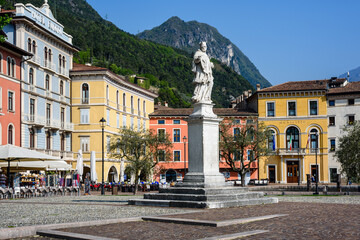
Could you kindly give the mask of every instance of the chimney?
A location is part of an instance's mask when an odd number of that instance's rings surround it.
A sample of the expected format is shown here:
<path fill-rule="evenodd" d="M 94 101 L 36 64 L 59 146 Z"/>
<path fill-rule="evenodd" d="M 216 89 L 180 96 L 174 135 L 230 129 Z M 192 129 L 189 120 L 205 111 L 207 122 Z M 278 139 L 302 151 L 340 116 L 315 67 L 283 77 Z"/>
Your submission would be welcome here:
<path fill-rule="evenodd" d="M 168 104 L 165 100 L 164 105 L 166 107 L 168 107 Z"/>
<path fill-rule="evenodd" d="M 260 84 L 256 84 L 256 90 L 259 91 L 260 89 Z"/>

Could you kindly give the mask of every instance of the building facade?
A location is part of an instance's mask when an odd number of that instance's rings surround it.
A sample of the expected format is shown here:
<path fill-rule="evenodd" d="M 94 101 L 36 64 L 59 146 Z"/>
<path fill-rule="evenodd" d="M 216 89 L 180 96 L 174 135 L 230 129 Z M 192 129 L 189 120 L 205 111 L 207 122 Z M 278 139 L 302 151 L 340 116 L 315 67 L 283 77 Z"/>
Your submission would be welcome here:
<path fill-rule="evenodd" d="M 27 57 L 31 57 L 31 54 L 23 50 L 8 42 L 3 42 L 0 46 L 0 145 L 11 144 L 18 146 L 21 146 L 21 83 L 20 85 L 21 77 L 21 62 Z"/>
<path fill-rule="evenodd" d="M 155 180 L 161 182 L 168 182 L 181 181 L 187 171 L 188 165 L 188 126 L 187 122 L 188 116 L 192 113 L 193 109 L 191 108 L 184 108 L 178 109 L 159 105 L 155 107 L 155 111 L 150 114 L 150 129 L 154 130 L 159 135 L 168 134 L 173 144 L 172 157 L 172 161 L 164 162 L 159 162 L 158 167 L 159 170 L 154 173 Z M 257 118 L 257 113 L 246 111 L 242 111 L 232 108 L 214 108 L 214 113 L 223 119 L 224 122 L 231 120 L 236 122 L 233 127 L 232 132 L 236 133 L 236 128 L 240 128 L 245 125 L 247 120 L 251 118 Z M 235 172 L 232 171 L 225 161 L 226 160 L 219 158 L 219 166 L 220 172 L 224 174 L 226 180 L 238 180 L 242 178 Z M 257 162 L 253 162 L 250 166 L 251 170 L 246 177 L 248 180 L 253 179 L 257 179 L 258 175 L 258 167 Z M 251 156 L 248 153 L 246 157 Z"/>
<path fill-rule="evenodd" d="M 129 82 L 105 68 L 83 65 L 74 63 L 73 68 L 70 73 L 72 80 L 71 94 L 72 96 L 72 120 L 74 124 L 73 142 L 72 147 L 75 153 L 82 149 L 85 170 L 84 174 L 90 170 L 90 153 L 94 150 L 96 161 L 97 181 L 101 183 L 102 175 L 102 129 L 99 123 L 100 119 L 104 118 L 106 122 L 104 129 L 104 144 L 105 148 L 104 171 L 104 180 L 109 182 L 116 181 L 124 181 L 124 168 L 126 164 L 126 159 L 113 159 L 108 152 L 108 147 L 112 137 L 119 134 L 119 129 L 123 127 L 129 127 L 135 130 L 141 131 L 149 128 L 149 113 L 154 112 L 154 100 L 158 95 Z M 77 164 L 74 162 L 73 167 Z"/>
<path fill-rule="evenodd" d="M 54 17 L 46 1 L 39 9 L 31 4 L 15 4 L 15 11 L 13 11 L 11 23 L 4 27 L 4 31 L 8 37 L 8 41 L 16 46 L 33 54 L 32 58 L 23 62 L 22 69 L 23 67 L 21 82 L 21 145 L 24 147 L 34 149 L 69 161 L 73 160 L 71 145 L 71 137 L 73 129 L 70 112 L 71 108 L 70 91 L 70 83 L 69 70 L 72 66 L 72 61 L 73 53 L 78 50 L 72 45 L 72 37 L 63 31 L 63 27 Z"/>
<path fill-rule="evenodd" d="M 257 111 L 259 115 L 259 121 L 264 123 L 272 132 L 272 137 L 268 140 L 269 148 L 274 149 L 271 155 L 260 158 L 260 178 L 266 178 L 273 183 L 306 183 L 307 174 L 316 178 L 318 172 L 319 182 L 329 182 L 329 178 L 328 155 L 329 151 L 328 144 L 328 118 L 326 94 L 330 86 L 330 80 L 317 80 L 313 81 L 289 82 L 263 89 L 259 89 L 246 100 L 249 107 Z M 337 82 L 342 83 L 346 79 L 338 79 Z"/>
<path fill-rule="evenodd" d="M 329 182 L 337 182 L 337 174 L 340 174 L 341 167 L 340 163 L 336 160 L 335 153 L 339 146 L 339 138 L 344 135 L 342 128 L 348 125 L 352 125 L 354 121 L 360 121 L 360 82 L 346 82 L 337 83 L 337 81 L 333 81 L 332 86 L 328 91 L 326 95 L 327 97 L 328 130 L 329 159 Z"/>

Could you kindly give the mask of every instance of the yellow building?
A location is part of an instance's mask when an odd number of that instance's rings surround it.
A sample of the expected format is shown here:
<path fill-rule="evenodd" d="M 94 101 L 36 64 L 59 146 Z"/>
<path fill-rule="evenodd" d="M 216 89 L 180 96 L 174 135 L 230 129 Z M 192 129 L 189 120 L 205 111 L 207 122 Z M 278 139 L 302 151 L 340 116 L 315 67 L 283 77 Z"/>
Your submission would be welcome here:
<path fill-rule="evenodd" d="M 319 173 L 319 182 L 328 182 L 328 145 L 327 126 L 328 128 L 326 94 L 328 86 L 329 80 L 317 80 L 311 81 L 289 82 L 263 89 L 259 89 L 251 96 L 247 100 L 249 107 L 257 111 L 259 115 L 259 121 L 264 123 L 272 131 L 273 135 L 268 140 L 268 147 L 272 150 L 272 154 L 261 158 L 259 162 L 259 179 L 268 178 L 270 182 L 277 183 L 291 183 L 306 182 L 306 173 L 316 177 L 316 162 L 317 162 Z"/>
<path fill-rule="evenodd" d="M 154 112 L 154 99 L 157 95 L 149 91 L 129 82 L 105 68 L 102 68 L 74 63 L 73 68 L 70 73 L 72 81 L 71 91 L 72 105 L 72 121 L 74 125 L 74 131 L 72 137 L 72 149 L 74 153 L 78 152 L 81 148 L 83 154 L 84 168 L 84 174 L 90 171 L 90 152 L 95 151 L 96 162 L 97 182 L 101 182 L 102 178 L 102 129 L 99 121 L 103 118 L 107 121 L 104 130 L 104 146 L 105 150 L 104 173 L 104 182 L 124 181 L 124 160 L 113 159 L 107 151 L 111 137 L 118 134 L 120 128 L 125 126 L 140 130 L 149 128 L 149 121 L 148 114 Z M 76 168 L 76 162 L 73 162 L 73 168 Z"/>

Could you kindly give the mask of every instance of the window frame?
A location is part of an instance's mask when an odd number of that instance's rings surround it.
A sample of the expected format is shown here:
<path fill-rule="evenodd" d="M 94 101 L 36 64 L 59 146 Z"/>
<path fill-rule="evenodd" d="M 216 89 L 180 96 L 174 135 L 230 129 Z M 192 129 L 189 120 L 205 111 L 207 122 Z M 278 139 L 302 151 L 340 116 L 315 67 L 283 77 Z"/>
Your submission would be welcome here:
<path fill-rule="evenodd" d="M 267 101 L 266 104 L 266 117 L 275 117 L 275 101 Z M 269 111 L 271 111 L 269 108 L 269 104 L 272 104 L 273 105 L 273 109 L 272 112 L 273 110 L 273 115 L 269 115 Z"/>
<path fill-rule="evenodd" d="M 179 150 L 174 150 L 173 153 L 173 161 L 176 162 L 180 162 L 181 160 L 181 151 Z M 178 153 L 178 160 L 176 160 L 177 154 L 175 153 Z"/>
<path fill-rule="evenodd" d="M 181 129 L 176 128 L 178 129 L 173 129 L 173 142 L 180 143 L 181 141 Z M 175 133 L 178 132 L 178 134 Z"/>
<path fill-rule="evenodd" d="M 335 100 L 329 100 L 328 102 L 328 106 L 331 107 L 335 106 Z"/>
<path fill-rule="evenodd" d="M 336 150 L 336 139 L 334 138 L 330 138 L 332 139 L 328 139 L 330 140 L 329 144 L 330 148 L 329 147 L 329 152 L 335 152 Z M 332 144 L 333 143 L 335 144 Z"/>
<path fill-rule="evenodd" d="M 335 126 L 336 124 L 336 117 L 334 116 L 329 116 L 329 126 Z"/>
<path fill-rule="evenodd" d="M 313 100 L 309 100 L 308 102 L 309 106 L 308 104 L 309 108 L 309 115 L 311 116 L 315 116 L 319 115 L 319 109 L 318 100 L 311 99 Z M 312 110 L 311 105 L 312 102 L 315 102 L 316 104 L 316 114 L 312 114 Z"/>
<path fill-rule="evenodd" d="M 297 101 L 295 100 L 288 100 L 287 103 L 287 116 L 292 117 L 298 116 L 297 115 Z M 294 103 L 295 109 L 293 110 L 290 110 L 290 103 Z M 294 111 L 294 115 L 290 115 L 290 112 L 293 111 Z"/>
<path fill-rule="evenodd" d="M 8 112 L 15 112 L 15 92 L 10 90 L 8 90 L 7 99 L 8 97 L 7 105 L 8 103 Z"/>

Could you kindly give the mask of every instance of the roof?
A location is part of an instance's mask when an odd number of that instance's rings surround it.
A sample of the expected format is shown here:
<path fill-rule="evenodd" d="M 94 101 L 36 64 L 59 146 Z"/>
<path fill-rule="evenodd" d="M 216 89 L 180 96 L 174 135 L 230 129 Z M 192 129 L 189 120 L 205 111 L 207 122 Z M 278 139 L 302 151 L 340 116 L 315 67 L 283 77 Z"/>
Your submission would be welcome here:
<path fill-rule="evenodd" d="M 71 71 L 107 71 L 108 69 L 100 67 L 92 66 L 91 66 L 80 64 L 73 62 L 73 67 Z"/>
<path fill-rule="evenodd" d="M 33 56 L 33 54 L 26 51 L 6 41 L 2 42 L 0 42 L 0 46 L 11 51 L 16 53 L 20 55 L 27 56 Z"/>
<path fill-rule="evenodd" d="M 90 66 L 73 62 L 73 67 L 70 71 L 71 73 L 80 72 L 104 71 L 104 74 L 108 73 L 111 75 L 115 76 L 115 77 L 119 83 L 124 82 L 130 87 L 133 87 L 133 89 L 141 90 L 142 91 L 148 95 L 155 98 L 159 96 L 158 95 L 144 88 L 143 88 L 136 84 L 130 82 L 126 80 L 122 77 L 117 74 L 116 74 L 109 70 L 110 69 L 94 66 Z"/>
<path fill-rule="evenodd" d="M 193 113 L 193 108 L 173 108 L 161 106 L 159 108 L 149 115 L 150 117 L 177 116 L 182 116 L 186 117 Z M 240 110 L 233 108 L 214 108 L 213 110 L 216 115 L 223 116 L 257 116 L 257 113 L 251 110 Z"/>
<path fill-rule="evenodd" d="M 346 86 L 342 87 L 334 88 L 329 89 L 327 95 L 337 94 L 352 93 L 359 93 L 360 91 L 360 82 L 349 82 Z"/>
<path fill-rule="evenodd" d="M 300 81 L 298 81 L 288 82 L 273 86 L 259 90 L 258 93 L 267 92 L 271 92 L 292 91 L 299 91 L 320 90 L 327 90 L 328 88 L 328 84 L 340 84 L 347 80 L 343 77 L 342 79 L 338 79 L 332 80 L 328 79 L 320 80 Z"/>

